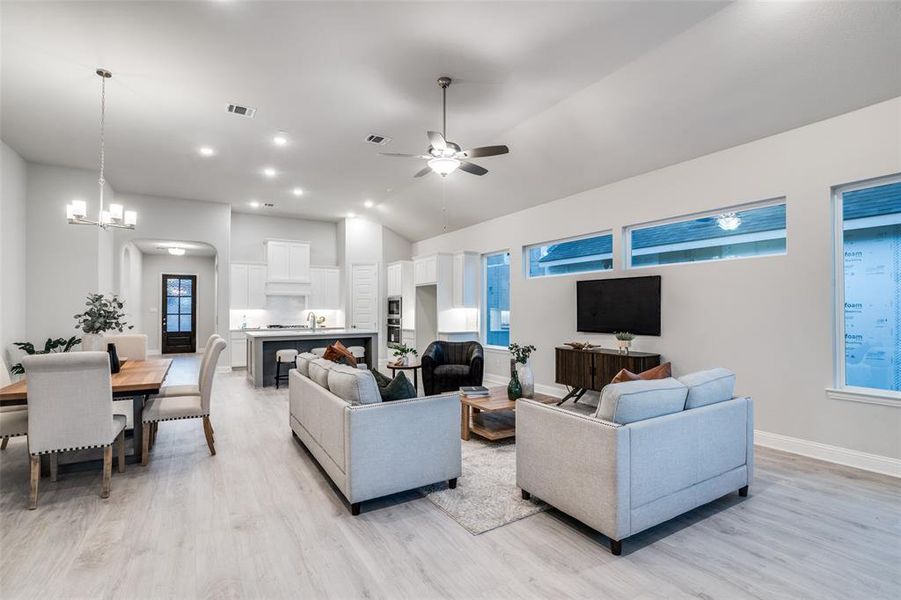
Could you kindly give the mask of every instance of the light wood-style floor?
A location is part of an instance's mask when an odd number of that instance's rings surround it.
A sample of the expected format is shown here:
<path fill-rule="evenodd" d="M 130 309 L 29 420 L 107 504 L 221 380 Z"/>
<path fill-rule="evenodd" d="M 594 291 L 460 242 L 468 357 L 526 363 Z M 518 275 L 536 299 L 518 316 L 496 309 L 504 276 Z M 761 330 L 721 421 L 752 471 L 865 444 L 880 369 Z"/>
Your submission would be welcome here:
<path fill-rule="evenodd" d="M 642 598 L 901 598 L 901 485 L 897 480 L 759 448 L 756 479 L 746 500 L 734 494 L 626 541 L 621 558 L 609 554 L 603 537 L 553 510 L 474 537 L 427 500 L 410 493 L 364 504 L 362 516 L 353 517 L 308 453 L 295 442 L 288 427 L 286 390 L 254 392 L 239 373 L 217 375 L 212 417 L 216 432 L 217 457 L 209 456 L 199 420 L 162 423 L 149 466 L 130 465 L 126 474 L 113 474 L 110 500 L 99 499 L 100 471 L 61 475 L 57 484 L 42 479 L 38 510 L 27 511 L 28 477 L 25 441 L 13 439 L 0 461 L 0 598 L 15 598 Z M 193 362 L 183 361 L 173 375 L 190 381 Z"/>

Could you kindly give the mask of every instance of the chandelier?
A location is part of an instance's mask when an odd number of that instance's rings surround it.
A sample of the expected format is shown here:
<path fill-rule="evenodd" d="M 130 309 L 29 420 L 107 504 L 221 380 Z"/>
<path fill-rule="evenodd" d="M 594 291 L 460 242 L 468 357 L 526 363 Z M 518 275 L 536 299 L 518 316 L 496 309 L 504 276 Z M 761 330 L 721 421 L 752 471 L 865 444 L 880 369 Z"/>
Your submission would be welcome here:
<path fill-rule="evenodd" d="M 125 210 L 121 204 L 110 204 L 107 211 L 104 207 L 104 192 L 105 180 L 104 176 L 105 158 L 105 81 L 113 76 L 109 70 L 98 68 L 95 73 L 101 77 L 100 143 L 99 160 L 100 164 L 99 179 L 99 210 L 97 220 L 91 220 L 87 218 L 87 203 L 83 200 L 74 200 L 66 206 L 67 219 L 69 224 L 98 226 L 105 230 L 109 228 L 135 229 L 137 218 L 137 211 Z"/>

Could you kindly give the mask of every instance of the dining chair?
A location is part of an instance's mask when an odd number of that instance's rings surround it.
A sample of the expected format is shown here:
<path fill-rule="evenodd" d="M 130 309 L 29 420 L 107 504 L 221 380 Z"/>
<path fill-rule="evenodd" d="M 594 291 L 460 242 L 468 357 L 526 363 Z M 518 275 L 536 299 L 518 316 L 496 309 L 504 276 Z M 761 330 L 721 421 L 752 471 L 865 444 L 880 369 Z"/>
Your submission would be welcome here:
<path fill-rule="evenodd" d="M 213 334 L 207 341 L 201 361 L 198 373 L 198 384 L 166 385 L 161 388 L 157 395 L 159 397 L 190 396 L 188 395 L 200 396 L 201 379 L 205 369 L 213 350 L 214 342 L 218 339 L 225 339 L 217 334 Z"/>
<path fill-rule="evenodd" d="M 0 450 L 6 450 L 10 438 L 25 435 L 27 434 L 27 405 L 11 406 L 0 407 L 0 441 Z M 10 385 L 12 382 L 9 370 L 6 362 L 3 356 L 0 356 L 0 388 Z"/>
<path fill-rule="evenodd" d="M 31 469 L 31 485 L 29 509 L 36 509 L 38 487 L 41 471 L 41 455 L 51 454 L 51 481 L 56 479 L 55 463 L 59 452 L 103 447 L 103 469 L 101 498 L 109 498 L 112 464 L 112 444 L 118 445 L 118 471 L 125 472 L 124 430 L 126 423 L 126 416 L 113 413 L 113 407 L 109 355 L 100 351 L 77 352 L 27 356 L 23 359 L 28 385 L 28 434 Z"/>
<path fill-rule="evenodd" d="M 148 337 L 144 334 L 105 334 L 104 339 L 106 343 L 114 343 L 116 347 L 116 351 L 120 359 L 125 358 L 135 361 L 141 361 L 146 360 L 147 354 Z"/>
<path fill-rule="evenodd" d="M 142 466 L 148 464 L 151 438 L 152 433 L 156 431 L 159 422 L 172 420 L 187 419 L 202 419 L 204 434 L 211 455 L 215 455 L 214 432 L 209 418 L 213 380 L 219 356 L 226 345 L 225 340 L 221 337 L 212 341 L 212 348 L 209 356 L 201 371 L 199 381 L 201 395 L 168 396 L 156 396 L 150 399 L 144 408 L 143 413 Z"/>

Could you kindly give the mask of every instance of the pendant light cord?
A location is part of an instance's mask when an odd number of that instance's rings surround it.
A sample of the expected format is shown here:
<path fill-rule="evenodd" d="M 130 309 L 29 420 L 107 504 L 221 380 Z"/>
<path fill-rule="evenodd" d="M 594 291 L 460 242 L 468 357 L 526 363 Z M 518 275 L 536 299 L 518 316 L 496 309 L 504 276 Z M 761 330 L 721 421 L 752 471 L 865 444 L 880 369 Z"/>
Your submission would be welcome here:
<path fill-rule="evenodd" d="M 100 194 L 100 210 L 99 219 L 102 223 L 102 217 L 104 202 L 104 192 L 105 180 L 104 176 L 105 162 L 105 87 L 106 77 L 101 74 L 101 100 L 100 123 L 100 174 L 99 178 Z"/>

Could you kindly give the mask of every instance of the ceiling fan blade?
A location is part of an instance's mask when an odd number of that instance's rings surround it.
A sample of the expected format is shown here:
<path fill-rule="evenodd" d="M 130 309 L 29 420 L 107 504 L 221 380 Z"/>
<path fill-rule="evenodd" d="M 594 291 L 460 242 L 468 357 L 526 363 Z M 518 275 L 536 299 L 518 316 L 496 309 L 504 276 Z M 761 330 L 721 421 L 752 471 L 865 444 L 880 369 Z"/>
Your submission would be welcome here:
<path fill-rule="evenodd" d="M 413 178 L 418 178 L 424 176 L 428 174 L 433 171 L 432 170 L 430 166 L 426 166 L 415 174 Z"/>
<path fill-rule="evenodd" d="M 402 153 L 379 153 L 379 155 L 391 157 L 417 158 L 423 159 L 427 158 L 431 158 L 433 157 L 423 155 Z"/>
<path fill-rule="evenodd" d="M 472 174 L 481 176 L 489 172 L 488 170 L 476 164 L 465 161 L 461 161 L 459 168 L 461 170 Z"/>
<path fill-rule="evenodd" d="M 492 146 L 486 146 L 474 148 L 462 151 L 466 158 L 486 157 L 499 155 L 509 153 L 509 148 L 505 145 L 496 145 Z"/>
<path fill-rule="evenodd" d="M 447 146 L 446 142 L 442 134 L 434 131 L 428 131 L 427 133 L 431 146 L 435 149 L 443 152 Z"/>

